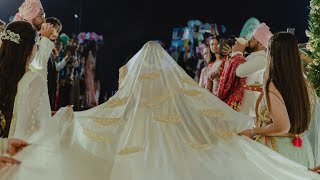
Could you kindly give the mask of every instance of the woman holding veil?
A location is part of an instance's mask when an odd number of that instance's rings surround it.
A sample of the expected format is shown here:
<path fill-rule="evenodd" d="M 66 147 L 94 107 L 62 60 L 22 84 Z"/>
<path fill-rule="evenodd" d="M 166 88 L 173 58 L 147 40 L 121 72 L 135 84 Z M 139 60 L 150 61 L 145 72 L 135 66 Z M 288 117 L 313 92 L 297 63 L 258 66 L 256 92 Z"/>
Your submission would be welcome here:
<path fill-rule="evenodd" d="M 284 156 L 312 169 L 315 165 L 314 156 L 310 142 L 310 139 L 315 146 L 315 137 L 319 136 L 318 132 L 312 139 L 310 134 L 314 132 L 315 128 L 320 128 L 317 126 L 319 106 L 318 100 L 310 83 L 304 78 L 301 66 L 301 61 L 298 48 L 298 44 L 295 36 L 290 33 L 285 32 L 281 32 L 275 34 L 270 40 L 267 54 L 269 65 L 265 74 L 264 92 L 259 96 L 257 103 L 257 116 L 256 127 L 241 133 L 255 139 L 259 142 L 278 152 Z M 318 148 L 316 145 L 315 154 L 318 159 Z M 313 130 L 309 131 L 310 127 Z"/>
<path fill-rule="evenodd" d="M 237 136 L 238 133 L 253 126 L 253 122 L 251 118 L 238 113 L 210 93 L 198 86 L 175 62 L 157 42 L 148 42 L 125 66 L 120 69 L 120 87 L 118 92 L 107 102 L 90 110 L 71 114 L 62 110 L 51 119 L 45 120 L 44 126 L 28 140 L 32 144 L 14 158 L 23 162 L 18 166 L 8 166 L 0 172 L 0 179 L 8 179 L 12 180 L 25 179 L 41 180 L 46 179 L 62 179 L 131 180 L 190 180 L 199 179 L 203 180 L 224 179 L 320 179 L 320 177 L 306 168 L 289 160 L 260 144 L 245 137 Z"/>

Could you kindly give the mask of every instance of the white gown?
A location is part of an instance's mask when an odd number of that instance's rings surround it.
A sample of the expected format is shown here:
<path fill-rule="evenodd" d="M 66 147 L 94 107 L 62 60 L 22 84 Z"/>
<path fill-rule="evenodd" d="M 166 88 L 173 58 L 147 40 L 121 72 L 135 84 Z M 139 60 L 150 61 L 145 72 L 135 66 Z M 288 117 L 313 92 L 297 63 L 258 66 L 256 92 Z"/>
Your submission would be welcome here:
<path fill-rule="evenodd" d="M 15 157 L 23 162 L 18 166 L 8 166 L 0 172 L 0 179 L 17 180 L 23 179 L 42 180 L 80 180 L 84 179 L 105 180 L 189 180 L 199 179 L 203 180 L 222 179 L 254 179 L 265 180 L 276 179 L 283 180 L 320 179 L 320 176 L 293 162 L 264 146 L 245 137 L 239 137 L 237 133 L 252 126 L 253 120 L 249 117 L 236 112 L 210 93 L 197 85 L 175 62 L 157 42 L 148 42 L 120 71 L 120 89 L 108 102 L 87 111 L 73 113 L 63 108 L 52 118 L 40 117 L 41 128 L 28 139 L 32 144 Z M 22 118 L 15 123 L 17 127 L 26 119 Z M 24 83 L 28 84 L 29 78 L 24 78 Z M 22 97 L 25 91 L 19 88 Z M 32 94 L 29 98 L 40 97 Z"/>
<path fill-rule="evenodd" d="M 36 72 L 29 71 L 25 73 L 25 74 L 19 82 L 13 110 L 13 116 L 9 134 L 9 137 L 12 138 L 28 139 L 32 134 L 40 129 L 40 127 L 45 127 L 45 121 L 50 119 L 51 115 L 50 105 L 48 95 L 47 84 L 47 80 L 43 76 Z"/>

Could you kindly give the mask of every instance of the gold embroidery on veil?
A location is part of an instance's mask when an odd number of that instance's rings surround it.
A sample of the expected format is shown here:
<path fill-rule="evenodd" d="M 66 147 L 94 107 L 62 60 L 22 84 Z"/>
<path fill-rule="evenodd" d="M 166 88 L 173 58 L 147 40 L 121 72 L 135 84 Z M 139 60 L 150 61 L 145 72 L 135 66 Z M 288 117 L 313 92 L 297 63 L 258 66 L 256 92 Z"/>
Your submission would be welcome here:
<path fill-rule="evenodd" d="M 93 117 L 89 117 L 92 121 L 98 124 L 105 126 L 118 126 L 122 124 L 124 122 L 120 119 L 122 118 L 103 118 Z"/>
<path fill-rule="evenodd" d="M 197 97 L 201 97 L 203 94 L 204 93 L 198 90 L 188 90 L 181 88 L 179 88 L 178 91 L 179 92 L 186 96 Z"/>
<path fill-rule="evenodd" d="M 194 86 L 198 86 L 198 85 L 194 80 L 189 77 L 183 76 L 185 77 L 181 77 L 180 80 L 181 82 Z"/>
<path fill-rule="evenodd" d="M 123 149 L 117 154 L 122 155 L 127 155 L 139 152 L 144 150 L 144 148 L 140 147 L 128 147 Z"/>
<path fill-rule="evenodd" d="M 113 98 L 109 100 L 106 104 L 106 107 L 109 108 L 115 108 L 117 107 L 126 105 L 129 99 L 129 97 L 124 97 L 126 98 Z"/>
<path fill-rule="evenodd" d="M 128 71 L 128 67 L 129 66 L 126 65 L 122 66 L 119 70 L 119 79 L 118 84 L 119 82 L 119 86 L 120 88 L 123 84 L 123 81 L 127 75 Z"/>
<path fill-rule="evenodd" d="M 0 112 L 0 121 L 1 133 L 5 133 L 1 131 L 4 131 L 6 124 L 6 120 L 4 114 L 3 116 L 1 109 Z"/>
<path fill-rule="evenodd" d="M 174 124 L 182 122 L 182 119 L 180 115 L 176 114 L 169 114 L 160 116 L 156 115 L 154 116 L 154 120 L 157 121 L 169 124 Z"/>
<path fill-rule="evenodd" d="M 148 73 L 144 73 L 140 75 L 139 76 L 139 80 L 144 82 L 145 81 L 149 81 L 159 78 L 161 74 L 160 71 L 156 71 Z"/>
<path fill-rule="evenodd" d="M 110 141 L 110 138 L 106 137 L 105 136 L 94 132 L 88 129 L 84 128 L 83 127 L 83 132 L 90 140 L 100 143 L 106 143 Z"/>
<path fill-rule="evenodd" d="M 218 137 L 224 140 L 229 140 L 233 138 L 235 136 L 235 132 L 230 130 L 216 129 L 211 129 L 210 134 Z"/>
<path fill-rule="evenodd" d="M 212 145 L 208 144 L 198 144 L 188 143 L 191 147 L 197 150 L 205 151 L 208 150 L 212 149 Z"/>
<path fill-rule="evenodd" d="M 224 112 L 222 110 L 218 109 L 204 109 L 200 110 L 201 114 L 206 117 L 211 118 L 222 118 L 224 116 Z"/>
<path fill-rule="evenodd" d="M 158 96 L 150 98 L 143 103 L 146 107 L 150 108 L 157 105 L 165 102 L 171 100 L 171 96 L 167 96 L 163 95 L 165 96 Z"/>

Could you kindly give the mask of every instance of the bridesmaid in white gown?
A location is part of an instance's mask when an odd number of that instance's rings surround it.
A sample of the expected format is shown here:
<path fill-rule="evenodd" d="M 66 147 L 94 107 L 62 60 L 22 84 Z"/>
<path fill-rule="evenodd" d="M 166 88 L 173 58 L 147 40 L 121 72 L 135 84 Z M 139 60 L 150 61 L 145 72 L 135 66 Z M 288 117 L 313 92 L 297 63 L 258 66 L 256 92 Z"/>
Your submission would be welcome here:
<path fill-rule="evenodd" d="M 0 51 L 0 98 L 2 103 L 0 103 L 0 109 L 2 113 L 1 124 L 1 137 L 7 137 L 9 132 L 9 128 L 16 129 L 15 125 L 11 123 L 11 119 L 22 118 L 21 122 L 31 122 L 33 121 L 27 118 L 38 115 L 33 113 L 34 109 L 31 109 L 35 104 L 40 102 L 41 94 L 43 89 L 43 85 L 46 80 L 37 73 L 31 72 L 28 67 L 32 60 L 37 49 L 36 42 L 38 36 L 35 28 L 30 23 L 19 21 L 18 22 L 10 23 L 5 30 L 1 37 L 3 44 Z M 26 134 L 27 129 L 33 124 L 31 123 L 23 127 L 18 127 L 19 132 Z M 20 94 L 27 95 L 26 97 L 21 97 Z M 33 118 L 37 122 L 39 118 L 33 117 Z M 15 101 L 16 95 L 20 98 L 16 98 L 19 102 Z M 49 34 L 48 29 L 44 34 Z M 46 106 L 42 110 L 47 111 Z M 16 114 L 21 113 L 23 114 Z"/>
<path fill-rule="evenodd" d="M 24 76 L 25 71 L 28 71 L 26 67 L 27 67 L 31 59 L 33 59 L 36 48 L 35 43 L 37 35 L 36 30 L 32 25 L 26 22 L 20 22 L 10 23 L 1 33 L 0 39 L 3 43 L 0 48 L 0 100 L 1 98 L 0 109 L 0 155 L 3 154 L 8 153 L 8 155 L 15 155 L 22 148 L 29 144 L 19 139 L 5 139 L 8 135 L 11 122 L 14 101 L 17 92 L 18 92 L 17 88 L 18 83 Z M 11 163 L 15 164 L 19 162 L 9 157 L 1 156 L 0 159 L 0 169 L 7 163 Z M 47 28 L 46 31 L 42 31 L 44 35 L 48 34 Z M 24 109 L 29 106 L 25 106 L 18 109 Z"/>

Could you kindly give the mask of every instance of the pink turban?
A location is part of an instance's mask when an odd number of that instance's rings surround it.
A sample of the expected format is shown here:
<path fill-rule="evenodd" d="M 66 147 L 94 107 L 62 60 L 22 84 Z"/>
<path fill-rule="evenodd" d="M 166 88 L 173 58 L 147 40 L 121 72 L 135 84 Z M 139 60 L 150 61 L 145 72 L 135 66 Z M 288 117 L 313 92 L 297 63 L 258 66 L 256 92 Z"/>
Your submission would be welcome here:
<path fill-rule="evenodd" d="M 20 21 L 24 20 L 30 22 L 42 12 L 40 11 L 44 11 L 43 7 L 40 1 L 41 0 L 25 0 L 25 2 L 19 7 L 19 11 L 15 16 L 13 21 Z"/>
<path fill-rule="evenodd" d="M 269 39 L 274 35 L 271 32 L 269 27 L 264 23 L 261 23 L 263 24 L 259 24 L 261 25 L 255 29 L 253 33 L 253 37 L 255 37 L 255 39 L 261 43 L 266 49 L 267 47 Z"/>

